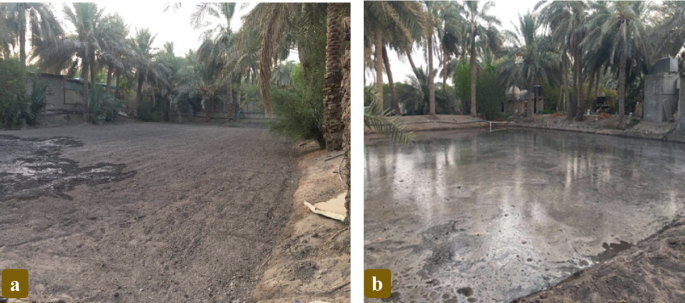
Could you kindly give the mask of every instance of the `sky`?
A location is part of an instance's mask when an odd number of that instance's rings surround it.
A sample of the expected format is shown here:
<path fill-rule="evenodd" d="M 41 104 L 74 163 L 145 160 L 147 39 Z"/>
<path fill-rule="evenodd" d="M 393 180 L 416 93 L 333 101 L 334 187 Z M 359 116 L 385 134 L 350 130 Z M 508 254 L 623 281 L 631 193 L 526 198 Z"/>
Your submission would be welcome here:
<path fill-rule="evenodd" d="M 507 1 L 495 1 L 496 5 L 491 9 L 490 14 L 495 16 L 503 23 L 499 30 L 507 30 L 514 31 L 514 26 L 510 23 L 518 24 L 518 16 L 525 14 L 528 10 L 532 11 L 535 6 L 539 1 L 535 0 Z M 413 74 L 407 58 L 399 58 L 395 52 L 389 50 L 388 56 L 389 56 L 393 77 L 395 82 L 404 82 L 408 76 Z M 417 66 L 421 66 L 425 67 L 427 64 L 424 58 L 422 49 L 418 50 L 415 48 L 412 58 Z M 372 74 L 367 73 L 367 83 L 374 82 Z M 434 56 L 434 68 L 440 69 L 437 64 Z M 384 82 L 387 83 L 387 75 L 384 75 Z M 442 78 L 440 78 L 438 81 L 442 82 Z M 448 85 L 450 83 L 448 78 Z"/>

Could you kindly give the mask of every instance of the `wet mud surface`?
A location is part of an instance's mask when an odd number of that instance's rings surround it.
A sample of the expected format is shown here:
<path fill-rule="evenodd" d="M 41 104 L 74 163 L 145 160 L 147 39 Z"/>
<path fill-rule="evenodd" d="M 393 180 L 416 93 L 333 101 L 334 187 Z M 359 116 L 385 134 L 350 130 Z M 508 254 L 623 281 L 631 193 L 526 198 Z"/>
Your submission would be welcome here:
<path fill-rule="evenodd" d="M 398 302 L 507 302 L 552 286 L 580 271 L 614 258 L 668 224 L 685 208 L 685 188 L 681 187 L 685 174 L 685 152 L 679 144 L 653 141 L 564 132 L 528 130 L 508 130 L 492 132 L 458 132 L 420 133 L 414 146 L 408 147 L 377 140 L 367 141 L 365 165 L 365 268 L 389 268 L 393 274 L 392 297 L 382 301 Z M 374 298 L 366 302 L 381 302 Z"/>
<path fill-rule="evenodd" d="M 2 197 L 0 209 L 0 268 L 26 268 L 32 281 L 28 301 L 43 302 L 59 298 L 67 302 L 253 302 L 253 292 L 264 271 L 264 262 L 279 238 L 291 213 L 292 199 L 299 177 L 297 165 L 298 154 L 291 144 L 268 136 L 264 128 L 245 128 L 205 125 L 130 122 L 97 126 L 86 124 L 1 132 Z M 309 268 L 302 268 L 301 277 L 306 278 Z"/>
<path fill-rule="evenodd" d="M 80 147 L 84 145 L 80 142 L 69 137 L 57 137 L 44 139 L 36 138 L 24 139 L 7 135 L 0 135 L 0 148 L 3 152 L 0 156 L 0 201 L 12 199 L 33 199 L 43 196 L 52 196 L 71 199 L 67 192 L 79 184 L 99 184 L 118 181 L 132 177 L 137 173 L 133 171 L 124 171 L 126 165 L 120 164 L 99 163 L 93 166 L 79 167 L 76 161 L 60 157 L 62 148 L 69 147 Z"/>

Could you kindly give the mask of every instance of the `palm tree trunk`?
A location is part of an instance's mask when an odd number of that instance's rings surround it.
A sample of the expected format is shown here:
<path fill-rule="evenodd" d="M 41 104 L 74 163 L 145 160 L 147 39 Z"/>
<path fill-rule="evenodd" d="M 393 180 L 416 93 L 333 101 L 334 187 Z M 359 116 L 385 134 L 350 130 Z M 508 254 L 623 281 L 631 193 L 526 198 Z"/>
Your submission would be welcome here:
<path fill-rule="evenodd" d="M 108 64 L 108 66 L 106 78 L 106 86 L 105 91 L 109 92 L 111 83 L 113 70 L 113 66 L 112 64 Z"/>
<path fill-rule="evenodd" d="M 471 58 L 470 61 L 470 66 L 471 88 L 470 86 L 471 94 L 471 116 L 476 117 L 477 113 L 476 108 L 476 67 L 477 61 L 476 63 L 476 58 L 475 35 L 474 37 L 475 28 L 473 24 L 471 26 L 471 34 L 472 38 L 471 42 L 470 53 Z"/>
<path fill-rule="evenodd" d="M 594 85 L 594 81 L 595 79 L 594 74 L 590 73 L 590 81 L 587 89 L 586 96 L 582 101 L 581 99 L 581 104 L 578 112 L 576 116 L 576 120 L 578 121 L 582 121 L 587 107 L 587 101 L 591 99 L 590 98 L 591 92 Z"/>
<path fill-rule="evenodd" d="M 596 73 L 595 90 L 595 100 L 593 101 L 597 101 L 596 100 L 599 95 L 599 88 L 600 76 L 600 72 L 599 69 Z"/>
<path fill-rule="evenodd" d="M 575 118 L 578 96 L 579 95 L 578 90 L 579 80 L 577 51 L 574 46 L 573 54 L 574 56 L 573 69 L 573 76 L 574 80 L 573 87 L 573 94 L 574 92 L 573 100 L 569 100 L 569 110 L 567 118 L 570 120 Z"/>
<path fill-rule="evenodd" d="M 26 66 L 26 3 L 19 3 L 19 29 L 20 55 L 20 59 L 23 65 Z"/>
<path fill-rule="evenodd" d="M 140 75 L 140 72 L 137 72 L 137 87 L 136 100 L 134 106 L 134 117 L 138 117 L 138 110 L 141 102 L 142 94 L 142 88 L 144 84 L 144 79 L 142 75 Z"/>
<path fill-rule="evenodd" d="M 413 71 L 417 69 L 415 65 L 410 52 L 406 52 L 408 53 L 406 54 L 409 62 L 411 66 Z"/>
<path fill-rule="evenodd" d="M 377 29 L 375 35 L 375 50 L 376 84 L 376 100 L 377 106 L 381 113 L 382 113 L 384 109 L 383 94 L 383 84 L 382 53 L 382 35 L 380 29 Z"/>
<path fill-rule="evenodd" d="M 625 98 L 626 76 L 626 41 L 627 43 L 626 34 L 626 21 L 621 24 L 621 33 L 623 37 L 623 46 L 621 50 L 620 59 L 619 82 L 619 90 L 618 94 L 619 104 L 619 116 L 618 125 L 619 129 L 623 130 L 626 128 L 625 119 Z"/>
<path fill-rule="evenodd" d="M 567 54 L 563 53 L 562 56 L 563 67 L 562 72 L 562 77 L 564 88 L 564 100 L 566 108 L 567 115 L 570 111 L 570 93 L 568 79 L 568 59 Z"/>
<path fill-rule="evenodd" d="M 343 142 L 343 146 L 345 161 L 344 169 L 342 170 L 343 178 L 346 182 L 347 190 L 345 201 L 346 215 L 345 222 L 350 223 L 350 198 L 351 188 L 350 169 L 351 159 L 350 155 L 351 149 L 351 83 L 351 69 L 350 37 L 349 18 L 346 18 L 345 22 L 343 22 L 344 36 L 347 42 L 342 61 L 343 76 L 342 85 L 343 96 L 342 101 L 342 107 L 343 111 L 342 118 L 344 125 Z"/>
<path fill-rule="evenodd" d="M 117 68 L 115 72 L 116 76 L 115 75 L 116 80 L 115 95 L 116 98 L 119 98 L 120 79 L 121 70 Z"/>
<path fill-rule="evenodd" d="M 341 79 L 342 81 L 341 60 L 343 42 L 342 37 L 343 32 L 340 22 L 340 17 L 343 8 L 343 4 L 336 3 L 334 4 L 328 4 L 327 11 L 326 52 L 326 71 L 324 83 L 324 107 L 323 111 L 324 125 L 324 136 L 327 151 L 342 150 L 342 145 L 344 125 L 341 120 L 342 116 L 341 108 L 342 98 Z"/>
<path fill-rule="evenodd" d="M 89 81 L 89 75 L 90 69 L 89 62 L 88 62 L 84 60 L 82 70 L 82 76 L 84 84 L 84 111 L 83 115 L 85 120 L 88 121 L 89 119 L 90 100 L 89 95 L 90 93 L 88 79 Z"/>
<path fill-rule="evenodd" d="M 534 104 L 533 104 L 535 101 L 533 87 L 533 79 L 530 79 L 526 82 L 528 82 L 527 88 L 528 92 L 527 94 L 528 98 L 527 110 L 526 117 L 531 118 L 535 117 L 534 116 Z"/>
<path fill-rule="evenodd" d="M 449 53 L 446 47 L 443 45 L 444 58 L 443 59 L 443 82 L 442 87 L 443 91 L 446 91 L 447 70 L 448 60 L 449 62 Z"/>
<path fill-rule="evenodd" d="M 583 59 L 583 52 L 582 47 L 579 47 L 578 52 L 578 80 L 579 84 L 578 105 L 576 112 L 576 119 L 581 122 L 583 116 L 586 104 L 583 92 L 583 70 L 582 65 Z M 588 91 L 589 89 L 592 87 L 588 87 Z"/>
<path fill-rule="evenodd" d="M 94 56 L 93 56 L 90 61 L 90 70 L 91 68 L 90 75 L 91 79 L 90 81 L 94 86 L 96 83 L 96 66 L 97 68 L 95 61 Z"/>
<path fill-rule="evenodd" d="M 428 46 L 427 50 L 428 54 L 428 65 L 429 73 L 428 77 L 429 85 L 429 109 L 431 115 L 436 115 L 435 98 L 434 78 L 433 69 L 433 39 L 432 34 L 428 36 Z"/>
<path fill-rule="evenodd" d="M 393 74 L 392 76 L 391 68 L 385 45 L 383 45 L 382 49 L 382 53 L 383 61 L 385 65 L 388 79 L 389 83 L 389 87 L 391 94 L 392 101 L 394 113 L 396 115 L 401 115 L 399 104 L 394 85 Z"/>
<path fill-rule="evenodd" d="M 270 101 L 270 84 L 271 72 L 272 42 L 268 35 L 262 35 L 262 47 L 260 52 L 259 69 L 259 81 L 260 91 L 264 107 L 265 112 L 268 118 L 272 118 L 272 113 Z"/>
<path fill-rule="evenodd" d="M 559 85 L 558 94 L 558 98 L 556 106 L 556 111 L 559 112 L 559 110 L 561 107 L 561 103 L 563 92 L 563 85 Z"/>
<path fill-rule="evenodd" d="M 232 80 L 230 76 L 227 82 L 227 93 L 226 106 L 225 108 L 228 114 L 228 119 L 230 122 L 230 120 L 235 118 L 235 108 L 233 100 L 233 89 Z"/>

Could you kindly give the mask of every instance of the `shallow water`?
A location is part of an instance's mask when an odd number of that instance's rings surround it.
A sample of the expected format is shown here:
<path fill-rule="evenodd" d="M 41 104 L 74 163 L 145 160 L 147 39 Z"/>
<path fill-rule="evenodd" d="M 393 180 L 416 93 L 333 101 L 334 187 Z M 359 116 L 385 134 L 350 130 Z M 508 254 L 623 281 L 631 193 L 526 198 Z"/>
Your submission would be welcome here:
<path fill-rule="evenodd" d="M 506 302 L 557 283 L 577 271 L 606 259 L 655 232 L 685 208 L 685 144 L 555 131 L 527 130 L 504 130 L 493 132 L 453 132 L 419 133 L 413 147 L 367 139 L 365 166 L 365 268 L 390 268 L 393 277 L 391 302 Z"/>

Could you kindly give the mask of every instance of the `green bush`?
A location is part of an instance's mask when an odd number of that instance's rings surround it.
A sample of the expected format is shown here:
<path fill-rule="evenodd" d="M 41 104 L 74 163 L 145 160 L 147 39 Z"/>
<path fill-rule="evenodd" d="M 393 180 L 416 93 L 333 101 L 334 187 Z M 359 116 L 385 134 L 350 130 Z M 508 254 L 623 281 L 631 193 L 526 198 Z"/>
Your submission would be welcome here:
<path fill-rule="evenodd" d="M 143 97 L 139 104 L 138 109 L 138 120 L 146 122 L 151 122 L 156 121 L 158 120 L 154 113 L 151 100 L 148 96 L 144 96 L 146 97 Z"/>
<path fill-rule="evenodd" d="M 293 141 L 304 139 L 313 139 L 317 141 L 322 148 L 326 146 L 321 126 L 323 114 L 323 106 L 322 101 L 316 102 L 308 102 L 300 91 L 293 89 L 272 89 L 271 94 L 271 99 L 275 117 L 269 124 L 269 128 L 270 132 L 276 135 L 285 137 Z"/>
<path fill-rule="evenodd" d="M 499 87 L 497 80 L 497 72 L 495 68 L 490 68 L 482 71 L 478 76 L 476 82 L 477 113 L 481 114 L 485 120 L 495 120 L 500 118 L 501 108 L 501 104 L 505 99 L 505 91 Z"/>
<path fill-rule="evenodd" d="M 454 82 L 454 89 L 456 98 L 462 102 L 459 107 L 463 110 L 462 113 L 464 114 L 468 114 L 470 110 L 471 90 L 470 63 L 465 62 L 465 60 L 461 60 L 458 64 L 454 72 L 453 80 Z"/>
<path fill-rule="evenodd" d="M 94 123 L 100 123 L 112 121 L 117 117 L 118 113 L 124 106 L 124 104 L 115 98 L 114 95 L 105 91 L 101 88 L 94 85 L 90 85 L 90 89 L 89 120 Z"/>
<path fill-rule="evenodd" d="M 26 70 L 18 59 L 0 59 L 0 127 L 9 129 L 28 125 L 35 124 L 42 110 L 46 106 L 46 101 L 48 88 L 46 83 L 36 79 L 32 79 L 31 95 L 27 95 L 26 88 L 27 77 L 26 76 Z"/>

